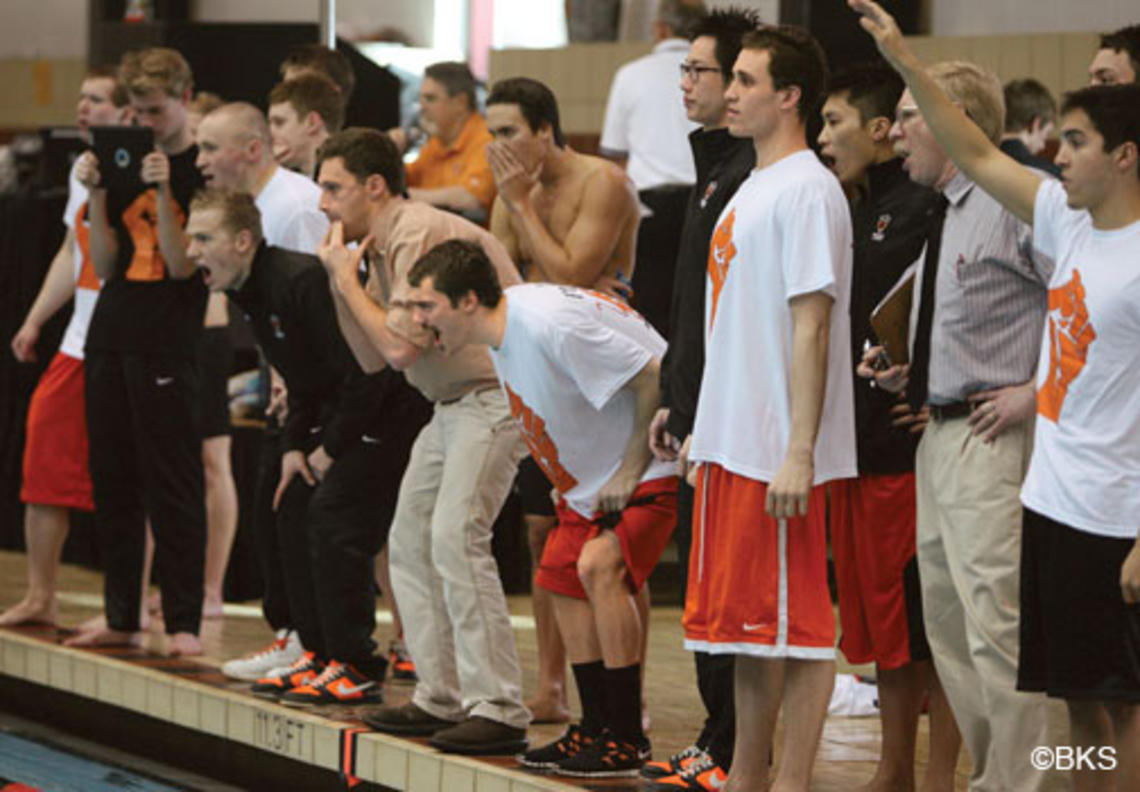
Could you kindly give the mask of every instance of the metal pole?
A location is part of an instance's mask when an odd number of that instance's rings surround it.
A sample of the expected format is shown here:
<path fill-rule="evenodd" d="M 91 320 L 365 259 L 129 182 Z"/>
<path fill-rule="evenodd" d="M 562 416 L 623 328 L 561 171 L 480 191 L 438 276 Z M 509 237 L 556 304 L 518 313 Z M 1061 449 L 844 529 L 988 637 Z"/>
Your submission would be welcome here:
<path fill-rule="evenodd" d="M 320 38 L 320 43 L 325 45 L 332 49 L 336 49 L 336 0 L 320 0 L 320 28 L 319 32 Z"/>

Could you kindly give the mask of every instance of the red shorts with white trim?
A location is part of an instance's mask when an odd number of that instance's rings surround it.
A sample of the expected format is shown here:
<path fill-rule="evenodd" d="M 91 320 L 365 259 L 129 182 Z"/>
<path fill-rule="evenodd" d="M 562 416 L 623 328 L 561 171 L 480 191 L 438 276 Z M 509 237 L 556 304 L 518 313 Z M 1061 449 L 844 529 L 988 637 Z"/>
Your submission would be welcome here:
<path fill-rule="evenodd" d="M 874 662 L 886 670 L 901 668 L 912 661 L 930 659 L 930 650 L 925 638 L 916 552 L 916 495 L 914 473 L 885 475 L 867 475 L 831 483 L 831 542 L 837 580 L 841 631 L 839 646 L 849 663 L 856 664 Z"/>
<path fill-rule="evenodd" d="M 84 373 L 83 361 L 58 352 L 42 376 L 33 394 L 28 410 L 21 499 L 25 503 L 56 506 L 92 511 L 94 507 L 91 482 L 88 465 L 88 439 L 85 408 Z"/>
<path fill-rule="evenodd" d="M 655 567 L 676 525 L 678 478 L 666 477 L 643 482 L 636 488 L 613 531 L 619 541 L 626 568 L 626 581 L 633 592 L 640 591 Z M 555 593 L 579 599 L 588 599 L 578 574 L 577 563 L 585 544 L 605 530 L 598 516 L 589 520 L 567 506 L 563 499 L 557 507 L 558 523 L 548 536 L 535 580 L 536 584 Z"/>
<path fill-rule="evenodd" d="M 834 657 L 835 621 L 827 580 L 826 495 L 824 485 L 814 487 L 810 493 L 808 516 L 777 520 L 764 512 L 768 484 L 731 473 L 717 464 L 702 464 L 695 493 L 689 575 L 684 617 L 685 643 L 690 650 L 772 657 L 827 660 Z"/>

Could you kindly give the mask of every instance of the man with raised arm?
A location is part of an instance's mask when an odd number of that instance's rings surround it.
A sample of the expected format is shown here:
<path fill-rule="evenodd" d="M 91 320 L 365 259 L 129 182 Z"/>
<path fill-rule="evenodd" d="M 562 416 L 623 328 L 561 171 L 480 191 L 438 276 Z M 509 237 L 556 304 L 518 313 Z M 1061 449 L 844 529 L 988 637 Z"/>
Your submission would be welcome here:
<path fill-rule="evenodd" d="M 1020 690 L 1042 691 L 1067 703 L 1072 746 L 1091 750 L 1094 766 L 1079 762 L 1072 772 L 1076 789 L 1104 788 L 1105 781 L 1121 790 L 1140 790 L 1140 582 L 1140 543 L 1135 515 L 1140 511 L 1140 327 L 1140 273 L 1135 252 L 1140 248 L 1140 89 L 1134 85 L 1089 87 L 1069 94 L 1062 106 L 1059 182 L 1046 179 L 1003 154 L 966 118 L 907 47 L 893 19 L 874 2 L 849 0 L 880 49 L 905 80 L 932 133 L 963 173 L 1034 230 L 1034 246 L 1055 262 L 1049 281 L 1047 320 L 1041 334 L 1033 450 L 1020 498 L 1026 509 L 1022 528 L 1020 650 L 1016 681 Z M 1028 759 L 1015 755 L 1007 760 L 1023 775 L 1035 773 Z M 1002 788 L 1021 788 L 1013 779 Z"/>

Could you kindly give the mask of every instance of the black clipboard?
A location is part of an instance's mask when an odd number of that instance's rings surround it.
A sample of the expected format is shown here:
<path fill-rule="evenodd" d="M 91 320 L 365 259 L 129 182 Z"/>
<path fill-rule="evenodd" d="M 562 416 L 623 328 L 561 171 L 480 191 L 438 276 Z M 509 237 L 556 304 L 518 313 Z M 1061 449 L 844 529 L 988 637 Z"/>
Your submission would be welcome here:
<path fill-rule="evenodd" d="M 128 199 L 147 189 L 141 178 L 142 159 L 155 148 L 153 128 L 140 126 L 94 126 L 90 128 L 101 179 L 100 186 L 107 189 L 109 193 L 122 199 Z"/>

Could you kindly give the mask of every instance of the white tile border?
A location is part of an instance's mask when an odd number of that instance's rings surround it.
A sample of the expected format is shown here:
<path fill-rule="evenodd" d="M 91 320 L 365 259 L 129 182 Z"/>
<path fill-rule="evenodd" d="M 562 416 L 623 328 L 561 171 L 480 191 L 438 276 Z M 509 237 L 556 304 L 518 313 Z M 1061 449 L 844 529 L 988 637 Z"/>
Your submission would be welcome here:
<path fill-rule="evenodd" d="M 340 769 L 342 724 L 233 691 L 82 650 L 65 647 L 0 629 L 0 673 L 135 711 L 182 727 L 232 740 L 265 751 L 336 771 Z M 581 789 L 549 778 L 488 764 L 471 758 L 443 754 L 420 744 L 373 732 L 357 734 L 356 776 L 364 780 L 405 792 L 574 792 Z"/>

